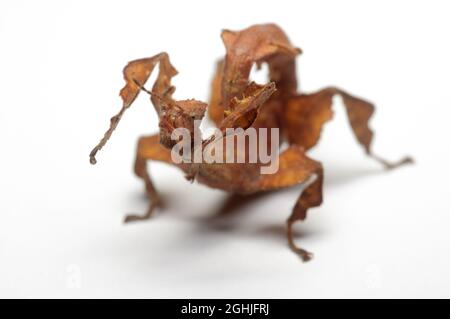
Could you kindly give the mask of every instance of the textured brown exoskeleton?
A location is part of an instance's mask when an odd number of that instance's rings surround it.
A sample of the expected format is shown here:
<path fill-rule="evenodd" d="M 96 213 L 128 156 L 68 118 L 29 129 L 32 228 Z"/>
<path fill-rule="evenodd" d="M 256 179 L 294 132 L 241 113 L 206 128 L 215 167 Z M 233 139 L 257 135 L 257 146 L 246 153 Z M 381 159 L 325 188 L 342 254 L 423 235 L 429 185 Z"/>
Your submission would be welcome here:
<path fill-rule="evenodd" d="M 175 90 L 170 81 L 177 73 L 165 52 L 152 57 L 132 61 L 124 69 L 125 87 L 119 92 L 123 100 L 123 106 L 120 112 L 112 118 L 110 127 L 103 138 L 90 154 L 91 163 L 96 164 L 95 156 L 112 134 L 123 114 L 142 90 L 148 93 L 159 117 L 160 134 L 141 137 L 138 142 L 134 173 L 144 181 L 150 204 L 145 216 L 129 215 L 124 222 L 147 219 L 161 202 L 147 171 L 147 160 L 154 160 L 176 165 L 185 172 L 187 178 L 230 193 L 245 194 L 275 190 L 299 184 L 306 184 L 287 221 L 287 237 L 290 248 L 306 262 L 312 255 L 294 243 L 292 230 L 293 222 L 305 219 L 307 210 L 322 203 L 323 168 L 321 164 L 306 155 L 306 151 L 318 142 L 323 125 L 332 118 L 332 100 L 335 95 L 341 95 L 347 112 L 350 124 L 358 142 L 363 146 L 366 153 L 388 169 L 413 161 L 409 157 L 392 164 L 373 154 L 370 146 L 374 134 L 367 124 L 375 108 L 372 104 L 334 87 L 325 88 L 313 94 L 297 93 L 296 58 L 302 50 L 292 46 L 284 32 L 274 24 L 252 26 L 239 32 L 224 30 L 221 35 L 227 51 L 224 59 L 218 62 L 212 85 L 212 93 L 209 105 L 196 100 L 175 100 L 172 96 Z M 171 157 L 171 149 L 176 142 L 170 138 L 175 128 L 188 128 L 191 134 L 193 148 L 224 141 L 213 137 L 195 144 L 193 136 L 198 127 L 195 121 L 203 119 L 207 106 L 209 116 L 226 135 L 225 128 L 279 128 L 282 141 L 287 142 L 289 147 L 280 153 L 278 158 L 279 168 L 275 174 L 260 174 L 261 163 L 187 163 L 175 164 Z M 249 76 L 254 63 L 259 67 L 263 62 L 269 65 L 270 83 L 259 85 L 249 81 Z M 144 85 L 158 63 L 159 73 L 151 91 L 145 90 Z"/>

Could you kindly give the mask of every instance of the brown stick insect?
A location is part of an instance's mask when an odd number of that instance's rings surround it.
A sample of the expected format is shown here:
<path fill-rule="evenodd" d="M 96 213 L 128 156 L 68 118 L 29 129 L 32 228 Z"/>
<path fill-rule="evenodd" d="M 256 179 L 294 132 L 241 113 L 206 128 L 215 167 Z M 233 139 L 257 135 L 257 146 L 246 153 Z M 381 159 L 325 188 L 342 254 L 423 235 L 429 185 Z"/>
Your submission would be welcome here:
<path fill-rule="evenodd" d="M 172 97 L 175 89 L 170 80 L 178 73 L 172 65 L 166 52 L 151 57 L 132 61 L 123 70 L 126 84 L 120 93 L 124 104 L 119 113 L 111 118 L 110 127 L 100 142 L 90 153 L 90 163 L 96 164 L 95 155 L 106 143 L 122 117 L 141 91 L 148 93 L 159 118 L 159 134 L 141 137 L 138 142 L 134 170 L 136 175 L 143 180 L 150 203 L 147 211 L 143 216 L 133 215 L 126 216 L 125 222 L 148 219 L 161 201 L 147 170 L 147 161 L 151 160 L 164 162 L 178 166 L 190 181 L 196 180 L 210 187 L 238 194 L 250 194 L 275 190 L 304 183 L 304 188 L 297 200 L 287 221 L 287 236 L 289 247 L 305 261 L 311 260 L 312 254 L 296 245 L 294 241 L 292 228 L 294 222 L 305 219 L 307 210 L 322 203 L 323 168 L 321 163 L 308 157 L 305 153 L 318 142 L 323 125 L 332 118 L 332 98 L 337 95 L 341 96 L 355 137 L 365 150 L 366 154 L 382 164 L 388 170 L 413 161 L 409 156 L 397 162 L 391 163 L 374 154 L 371 149 L 373 133 L 368 124 L 374 110 L 373 104 L 353 96 L 338 88 L 329 87 L 311 94 L 297 93 L 296 58 L 302 51 L 292 46 L 286 35 L 276 24 L 253 25 L 239 32 L 224 30 L 221 35 L 227 52 L 224 58 L 218 62 L 212 84 L 212 91 L 209 105 L 197 100 L 176 100 Z M 277 171 L 270 174 L 262 174 L 261 169 L 265 163 L 260 160 L 248 161 L 254 151 L 247 143 L 232 143 L 232 148 L 226 148 L 222 157 L 234 157 L 240 150 L 244 155 L 244 161 L 238 162 L 224 160 L 220 161 L 194 160 L 198 150 L 208 148 L 218 149 L 229 140 L 233 141 L 246 134 L 250 129 L 261 130 L 278 129 L 281 142 L 288 143 L 288 148 L 276 154 Z M 174 131 L 181 128 L 188 131 L 190 153 L 183 149 L 180 153 L 185 161 L 175 162 L 171 151 L 181 138 L 173 138 Z M 194 137 L 200 134 L 199 125 L 207 109 L 210 116 L 222 133 L 203 140 Z M 268 63 L 270 82 L 260 85 L 249 80 L 251 70 L 254 65 L 259 67 L 263 63 Z M 159 73 L 151 91 L 143 87 L 158 63 Z M 275 141 L 270 136 L 264 140 L 256 134 L 259 147 L 271 148 Z M 231 135 L 228 129 L 237 129 Z"/>

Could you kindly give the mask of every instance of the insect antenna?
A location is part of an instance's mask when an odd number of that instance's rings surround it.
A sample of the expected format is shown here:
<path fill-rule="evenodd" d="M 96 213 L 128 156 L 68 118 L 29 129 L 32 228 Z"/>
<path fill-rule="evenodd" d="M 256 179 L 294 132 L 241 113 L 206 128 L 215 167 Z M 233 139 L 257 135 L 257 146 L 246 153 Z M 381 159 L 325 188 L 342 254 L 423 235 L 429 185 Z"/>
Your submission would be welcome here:
<path fill-rule="evenodd" d="M 133 79 L 134 83 L 143 91 L 153 97 L 155 97 L 165 104 L 168 104 L 180 110 L 180 111 L 184 110 L 180 106 L 172 101 L 171 101 L 166 98 L 165 98 L 157 93 L 151 91 L 147 89 L 143 86 L 135 79 Z M 169 88 L 165 91 L 167 92 L 173 89 L 171 88 Z"/>

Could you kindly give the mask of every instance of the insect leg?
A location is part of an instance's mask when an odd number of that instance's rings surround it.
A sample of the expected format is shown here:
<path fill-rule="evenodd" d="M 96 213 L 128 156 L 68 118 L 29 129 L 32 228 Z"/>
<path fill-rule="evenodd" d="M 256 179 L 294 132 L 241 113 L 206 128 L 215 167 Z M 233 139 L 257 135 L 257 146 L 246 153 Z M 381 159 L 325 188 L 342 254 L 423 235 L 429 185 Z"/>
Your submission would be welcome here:
<path fill-rule="evenodd" d="M 396 162 L 390 162 L 374 154 L 371 148 L 374 133 L 369 126 L 369 122 L 374 110 L 374 105 L 369 102 L 353 96 L 337 88 L 330 87 L 311 94 L 301 94 L 293 97 L 287 101 L 286 112 L 284 115 L 284 121 L 286 124 L 290 143 L 302 146 L 307 150 L 317 144 L 324 124 L 332 118 L 332 100 L 335 95 L 340 95 L 343 100 L 351 127 L 358 142 L 364 149 L 366 154 L 382 164 L 387 169 L 391 169 L 407 163 L 412 163 L 413 161 L 410 157 L 406 157 Z"/>
<path fill-rule="evenodd" d="M 148 209 L 144 215 L 127 215 L 124 221 L 125 223 L 134 221 L 143 220 L 150 218 L 155 209 L 163 204 L 147 171 L 147 160 L 155 160 L 159 161 L 170 162 L 170 152 L 164 148 L 159 143 L 159 134 L 157 135 L 141 137 L 138 142 L 137 151 L 134 169 L 136 175 L 144 181 L 146 193 L 150 201 Z"/>
<path fill-rule="evenodd" d="M 303 261 L 307 261 L 312 258 L 312 254 L 296 245 L 294 240 L 293 229 L 294 222 L 305 219 L 308 208 L 319 206 L 322 202 L 323 169 L 320 163 L 311 159 L 305 155 L 304 149 L 296 145 L 292 145 L 279 156 L 279 169 L 275 174 L 262 176 L 259 182 L 259 191 L 279 189 L 299 184 L 307 184 L 298 199 L 287 222 L 287 238 L 289 246 L 294 252 L 300 256 Z"/>

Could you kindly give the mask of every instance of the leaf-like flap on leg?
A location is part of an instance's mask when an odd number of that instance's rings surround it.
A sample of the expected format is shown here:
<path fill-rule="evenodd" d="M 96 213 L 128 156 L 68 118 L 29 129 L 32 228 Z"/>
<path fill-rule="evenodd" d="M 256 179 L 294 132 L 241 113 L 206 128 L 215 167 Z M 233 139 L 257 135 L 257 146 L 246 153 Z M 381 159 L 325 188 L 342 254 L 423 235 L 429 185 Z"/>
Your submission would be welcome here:
<path fill-rule="evenodd" d="M 365 149 L 366 153 L 370 154 L 370 147 L 373 137 L 373 132 L 370 128 L 368 124 L 370 119 L 373 114 L 375 109 L 374 105 L 369 102 L 355 97 L 341 90 L 337 90 L 340 94 L 343 100 L 348 116 L 349 121 L 353 131 L 358 141 Z"/>
<path fill-rule="evenodd" d="M 307 95 L 305 94 L 301 94 L 293 97 L 287 101 L 286 111 L 284 115 L 285 120 L 288 130 L 290 142 L 308 149 L 316 145 L 320 137 L 323 125 L 332 118 L 333 114 L 331 107 L 332 103 L 332 98 L 334 93 L 328 90 L 322 90 L 316 93 Z"/>
<path fill-rule="evenodd" d="M 159 88 L 159 92 L 157 91 L 154 93 L 162 93 L 163 88 L 167 88 L 170 87 L 170 79 L 177 74 L 176 70 L 171 64 L 167 53 L 163 52 L 149 58 L 140 59 L 129 62 L 123 70 L 124 77 L 126 84 L 120 92 L 120 96 L 122 97 L 125 107 L 129 107 L 139 94 L 141 88 L 135 83 L 137 82 L 142 86 L 144 85 L 152 73 L 157 63 L 160 62 L 160 70 L 157 81 L 154 84 Z"/>
<path fill-rule="evenodd" d="M 412 163 L 412 158 L 406 157 L 396 162 L 390 162 L 372 153 L 371 146 L 374 134 L 369 125 L 370 119 L 374 112 L 375 108 L 373 104 L 360 98 L 353 96 L 338 88 L 330 87 L 311 94 L 304 94 L 298 95 L 288 100 L 284 120 L 288 129 L 288 136 L 291 143 L 303 146 L 306 150 L 317 144 L 324 124 L 332 118 L 332 99 L 336 94 L 341 96 L 345 107 L 352 130 L 358 142 L 364 149 L 367 154 L 389 169 L 408 163 Z"/>
<path fill-rule="evenodd" d="M 160 62 L 160 67 L 158 77 L 153 88 L 157 87 L 154 96 L 152 96 L 152 101 L 159 116 L 163 99 L 171 101 L 171 96 L 174 90 L 170 83 L 172 77 L 177 74 L 176 70 L 171 64 L 167 53 L 163 52 L 152 57 L 132 61 L 127 64 L 123 70 L 123 73 L 126 83 L 120 92 L 123 101 L 123 105 L 121 109 L 116 115 L 111 118 L 109 127 L 100 141 L 92 150 L 90 154 L 90 163 L 95 165 L 97 152 L 102 149 L 109 139 L 120 121 L 125 111 L 133 102 L 136 98 L 153 71 L 157 63 Z"/>
<path fill-rule="evenodd" d="M 370 145 L 373 137 L 373 133 L 369 126 L 369 121 L 374 111 L 374 106 L 370 103 L 364 100 L 355 97 L 339 89 L 330 87 L 311 94 L 303 94 L 296 96 L 289 100 L 285 119 L 288 124 L 290 133 L 289 137 L 291 141 L 308 149 L 316 145 L 319 139 L 323 125 L 332 118 L 332 107 L 333 97 L 337 94 L 341 96 L 343 100 L 353 132 L 359 143 L 363 146 L 367 153 L 370 153 Z"/>

